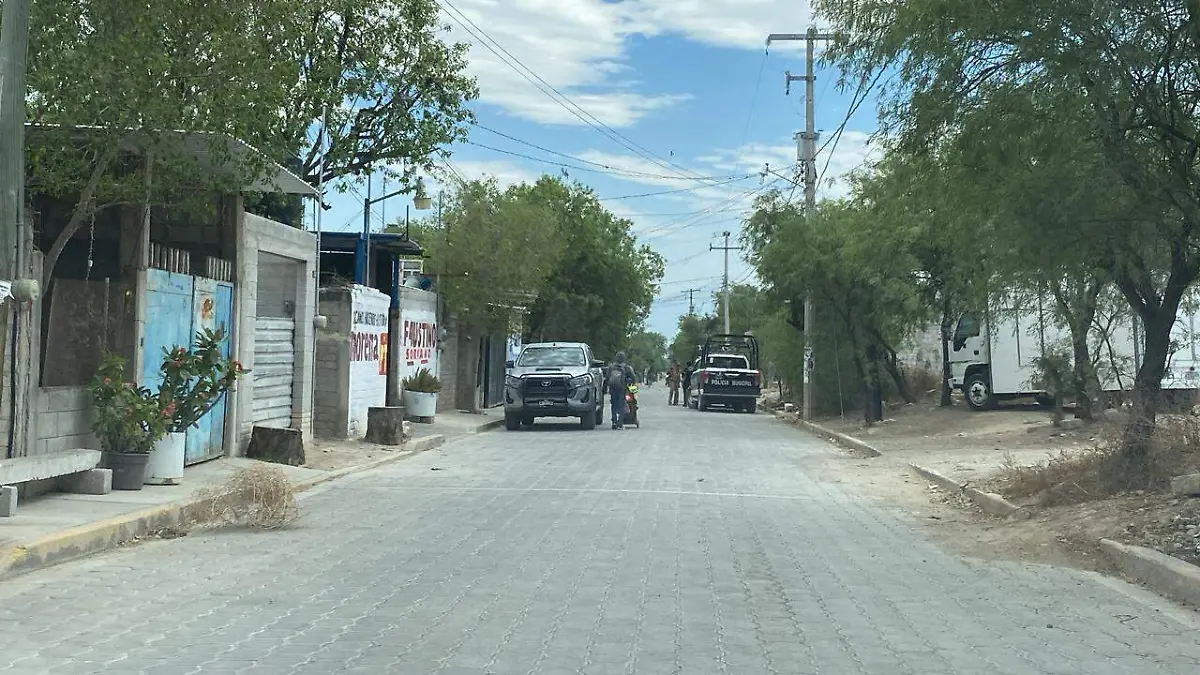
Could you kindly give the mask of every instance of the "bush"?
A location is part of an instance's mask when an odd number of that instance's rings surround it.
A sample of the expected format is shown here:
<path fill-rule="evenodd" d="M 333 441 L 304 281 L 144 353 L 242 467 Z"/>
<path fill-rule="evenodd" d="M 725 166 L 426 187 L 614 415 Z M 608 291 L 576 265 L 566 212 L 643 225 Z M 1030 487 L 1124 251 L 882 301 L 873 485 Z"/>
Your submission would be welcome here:
<path fill-rule="evenodd" d="M 442 386 L 439 379 L 430 372 L 429 368 L 420 368 L 414 375 L 404 378 L 402 382 L 403 388 L 408 391 L 423 393 L 436 393 L 440 391 Z"/>

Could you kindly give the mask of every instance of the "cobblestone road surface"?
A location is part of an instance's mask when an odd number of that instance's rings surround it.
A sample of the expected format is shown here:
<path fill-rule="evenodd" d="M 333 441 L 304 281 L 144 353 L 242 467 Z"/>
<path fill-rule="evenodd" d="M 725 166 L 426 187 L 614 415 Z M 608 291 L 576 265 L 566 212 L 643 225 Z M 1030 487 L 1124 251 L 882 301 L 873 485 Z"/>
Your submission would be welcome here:
<path fill-rule="evenodd" d="M 304 521 L 289 530 L 264 533 L 223 532 L 155 542 L 0 583 L 0 672 L 39 675 L 60 673 L 313 675 L 360 674 L 762 674 L 1150 675 L 1200 672 L 1200 643 L 1193 614 L 1122 583 L 1071 570 L 961 559 L 936 549 L 908 524 L 840 486 L 820 483 L 812 470 L 832 449 L 767 417 L 686 411 L 659 404 L 662 388 L 647 389 L 643 429 L 581 431 L 571 427 L 488 433 L 380 470 L 337 482 L 303 499 Z"/>

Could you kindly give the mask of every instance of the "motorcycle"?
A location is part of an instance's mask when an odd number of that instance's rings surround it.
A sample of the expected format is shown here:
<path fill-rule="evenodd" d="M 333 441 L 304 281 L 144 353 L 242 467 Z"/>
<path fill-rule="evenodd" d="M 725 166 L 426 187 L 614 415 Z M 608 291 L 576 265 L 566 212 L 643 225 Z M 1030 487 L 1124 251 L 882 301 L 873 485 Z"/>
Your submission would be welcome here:
<path fill-rule="evenodd" d="M 625 423 L 634 425 L 635 427 L 640 428 L 640 423 L 637 416 L 638 406 L 637 396 L 638 388 L 636 384 L 630 384 L 627 389 L 626 396 L 626 412 L 624 418 Z"/>

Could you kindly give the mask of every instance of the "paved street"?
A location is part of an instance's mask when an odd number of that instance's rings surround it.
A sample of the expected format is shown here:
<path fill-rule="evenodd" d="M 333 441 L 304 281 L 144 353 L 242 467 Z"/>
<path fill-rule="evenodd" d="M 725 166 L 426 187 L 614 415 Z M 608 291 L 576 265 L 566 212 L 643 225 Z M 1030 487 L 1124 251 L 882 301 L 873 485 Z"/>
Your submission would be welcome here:
<path fill-rule="evenodd" d="M 705 413 L 665 407 L 662 386 L 645 390 L 644 429 L 582 431 L 564 425 L 525 432 L 493 432 L 322 488 L 303 499 L 304 520 L 290 530 L 264 533 L 224 532 L 151 543 L 0 583 L 0 673 L 295 674 L 707 674 L 1035 675 L 1178 674 L 1200 671 L 1200 633 L 1190 613 L 1124 584 L 1077 571 L 957 558 L 934 547 L 912 526 L 843 486 L 818 482 L 812 470 L 834 450 L 765 416 Z"/>

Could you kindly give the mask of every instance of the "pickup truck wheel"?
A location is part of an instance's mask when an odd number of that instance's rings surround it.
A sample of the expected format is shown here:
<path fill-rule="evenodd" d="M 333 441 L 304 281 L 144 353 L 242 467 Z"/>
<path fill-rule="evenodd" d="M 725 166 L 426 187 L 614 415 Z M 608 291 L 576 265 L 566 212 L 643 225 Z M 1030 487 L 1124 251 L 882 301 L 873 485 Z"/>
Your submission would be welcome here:
<path fill-rule="evenodd" d="M 519 414 L 507 413 L 505 415 L 505 428 L 509 431 L 516 431 L 520 429 L 521 425 L 521 418 Z"/>
<path fill-rule="evenodd" d="M 580 418 L 582 430 L 593 430 L 596 426 L 596 416 L 592 414 L 585 414 Z"/>
<path fill-rule="evenodd" d="M 745 405 L 744 409 L 747 414 L 752 414 L 756 413 L 757 405 L 755 402 L 750 402 Z"/>
<path fill-rule="evenodd" d="M 595 415 L 595 425 L 599 426 L 603 425 L 604 419 L 604 410 L 602 406 L 596 410 Z"/>
<path fill-rule="evenodd" d="M 697 409 L 700 411 L 708 411 L 709 403 L 703 395 L 699 395 L 697 399 Z"/>
<path fill-rule="evenodd" d="M 521 424 L 527 427 L 531 427 L 535 424 L 535 419 L 533 415 L 526 415 L 521 417 Z"/>

